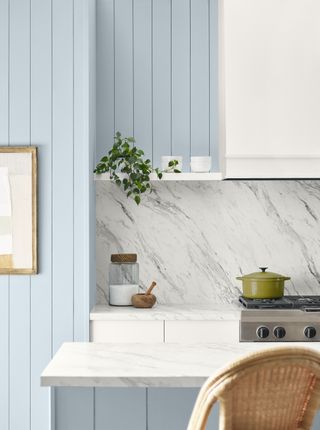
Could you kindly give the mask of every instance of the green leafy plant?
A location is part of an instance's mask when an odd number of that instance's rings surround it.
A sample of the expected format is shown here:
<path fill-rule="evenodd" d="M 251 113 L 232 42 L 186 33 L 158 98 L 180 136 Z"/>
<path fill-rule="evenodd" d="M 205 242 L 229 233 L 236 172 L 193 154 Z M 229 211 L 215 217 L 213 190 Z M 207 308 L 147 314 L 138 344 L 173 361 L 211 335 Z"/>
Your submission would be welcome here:
<path fill-rule="evenodd" d="M 134 137 L 122 137 L 121 133 L 117 132 L 114 138 L 115 141 L 113 147 L 109 150 L 107 155 L 101 158 L 94 171 L 95 173 L 100 174 L 110 172 L 110 180 L 123 189 L 126 193 L 127 197 L 132 197 L 138 206 L 141 201 L 141 195 L 147 191 L 151 192 L 150 174 L 153 172 L 157 175 L 158 179 L 162 179 L 163 173 L 159 168 L 153 168 L 149 159 L 143 159 L 144 151 L 134 145 L 135 141 Z M 179 173 L 181 172 L 175 167 L 179 164 L 177 160 L 173 160 L 168 163 L 168 170 L 165 171 Z M 126 174 L 121 179 L 119 173 Z"/>

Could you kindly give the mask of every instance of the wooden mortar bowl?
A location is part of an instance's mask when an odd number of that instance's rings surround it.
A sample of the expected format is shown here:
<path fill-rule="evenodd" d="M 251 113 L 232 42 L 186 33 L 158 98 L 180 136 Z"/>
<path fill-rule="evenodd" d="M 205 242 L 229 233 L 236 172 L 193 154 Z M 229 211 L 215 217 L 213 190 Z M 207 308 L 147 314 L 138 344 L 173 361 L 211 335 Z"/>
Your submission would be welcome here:
<path fill-rule="evenodd" d="M 156 302 L 156 296 L 152 294 L 148 294 L 142 293 L 141 294 L 137 294 L 133 295 L 131 301 L 133 306 L 137 308 L 152 308 Z"/>

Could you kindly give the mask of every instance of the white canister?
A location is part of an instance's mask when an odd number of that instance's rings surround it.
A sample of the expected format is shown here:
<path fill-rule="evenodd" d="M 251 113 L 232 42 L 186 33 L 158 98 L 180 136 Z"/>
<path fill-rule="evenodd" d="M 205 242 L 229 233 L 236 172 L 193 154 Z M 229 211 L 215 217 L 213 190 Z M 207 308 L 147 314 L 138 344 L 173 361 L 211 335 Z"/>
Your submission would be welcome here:
<path fill-rule="evenodd" d="M 211 156 L 192 156 L 190 165 L 191 167 L 191 172 L 196 173 L 205 173 L 210 172 L 211 168 Z"/>
<path fill-rule="evenodd" d="M 109 301 L 110 305 L 119 306 L 129 306 L 133 303 L 131 303 L 131 299 L 133 295 L 138 294 L 139 290 L 139 285 L 135 284 L 121 284 L 123 285 L 117 284 L 110 284 L 109 289 Z"/>
<path fill-rule="evenodd" d="M 169 173 L 173 173 L 173 168 L 172 168 L 168 166 L 169 162 L 175 160 L 179 161 L 178 162 L 177 166 L 174 167 L 174 169 L 176 169 L 182 171 L 182 167 L 183 157 L 181 156 L 162 156 L 161 159 L 161 167 L 162 171 Z"/>

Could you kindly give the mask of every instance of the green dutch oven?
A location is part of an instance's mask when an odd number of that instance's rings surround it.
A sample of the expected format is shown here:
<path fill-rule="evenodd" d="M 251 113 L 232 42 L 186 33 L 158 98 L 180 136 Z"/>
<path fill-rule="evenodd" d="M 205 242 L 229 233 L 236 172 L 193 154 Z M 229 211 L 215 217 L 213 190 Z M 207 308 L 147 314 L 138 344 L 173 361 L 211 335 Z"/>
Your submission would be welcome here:
<path fill-rule="evenodd" d="M 261 272 L 256 272 L 242 276 L 237 277 L 236 279 L 241 280 L 243 289 L 243 295 L 245 298 L 256 299 L 266 299 L 281 298 L 284 294 L 284 281 L 290 280 L 290 277 L 285 276 L 275 273 L 266 271 L 267 267 L 260 267 Z"/>

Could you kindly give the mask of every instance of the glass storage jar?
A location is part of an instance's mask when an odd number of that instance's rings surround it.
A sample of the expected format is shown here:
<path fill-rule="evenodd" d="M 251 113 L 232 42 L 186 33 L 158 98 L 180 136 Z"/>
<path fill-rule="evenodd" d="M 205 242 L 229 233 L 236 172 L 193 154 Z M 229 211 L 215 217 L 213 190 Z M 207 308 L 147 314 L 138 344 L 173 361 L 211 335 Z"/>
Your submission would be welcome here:
<path fill-rule="evenodd" d="M 132 295 L 139 293 L 139 265 L 137 262 L 137 254 L 111 254 L 111 262 L 109 268 L 109 304 L 116 306 L 128 306 L 132 305 L 131 301 Z"/>

